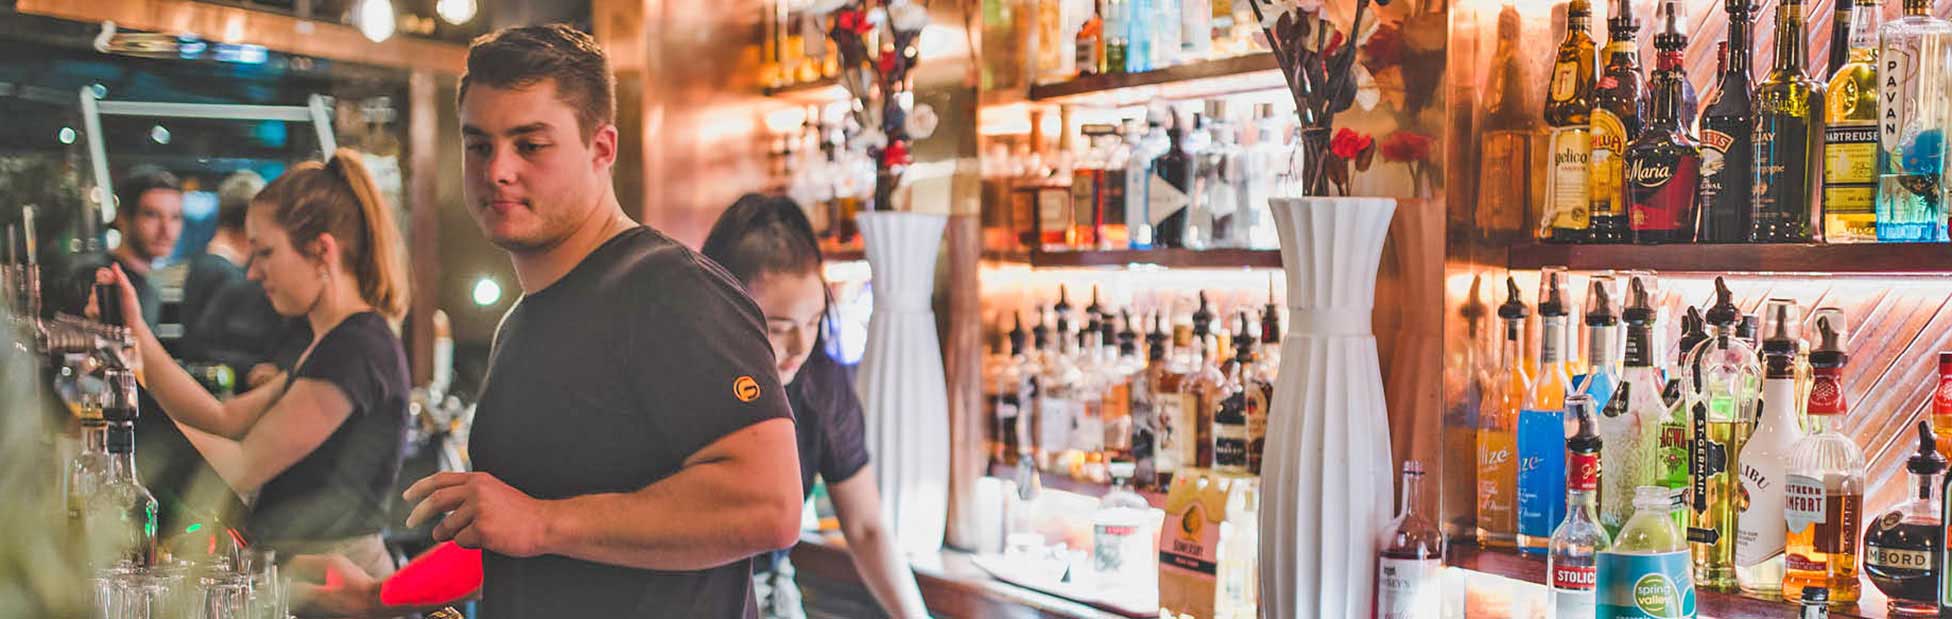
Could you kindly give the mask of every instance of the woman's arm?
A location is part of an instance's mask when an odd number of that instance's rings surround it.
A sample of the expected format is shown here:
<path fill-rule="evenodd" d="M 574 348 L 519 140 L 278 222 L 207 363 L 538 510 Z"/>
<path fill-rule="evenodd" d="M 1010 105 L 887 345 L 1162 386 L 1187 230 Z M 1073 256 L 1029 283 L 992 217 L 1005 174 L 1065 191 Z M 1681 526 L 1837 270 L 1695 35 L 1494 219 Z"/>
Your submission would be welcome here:
<path fill-rule="evenodd" d="M 829 483 L 829 490 L 853 562 L 873 596 L 887 613 L 898 619 L 928 618 L 925 604 L 908 563 L 902 555 L 892 532 L 887 530 L 881 516 L 881 502 L 871 464 L 840 483 Z"/>
<path fill-rule="evenodd" d="M 239 440 L 248 432 L 283 391 L 283 384 L 273 383 L 227 401 L 220 401 L 208 392 L 185 370 L 175 362 L 141 317 L 135 291 L 118 266 L 107 270 L 107 277 L 116 282 L 121 293 L 124 319 L 135 337 L 143 384 L 168 415 L 183 425 L 217 437 Z"/>
<path fill-rule="evenodd" d="M 239 494 L 247 496 L 254 494 L 267 482 L 316 449 L 351 416 L 352 405 L 340 389 L 327 382 L 314 379 L 299 379 L 240 439 L 234 440 L 199 431 L 179 421 L 185 435 L 217 473 Z"/>

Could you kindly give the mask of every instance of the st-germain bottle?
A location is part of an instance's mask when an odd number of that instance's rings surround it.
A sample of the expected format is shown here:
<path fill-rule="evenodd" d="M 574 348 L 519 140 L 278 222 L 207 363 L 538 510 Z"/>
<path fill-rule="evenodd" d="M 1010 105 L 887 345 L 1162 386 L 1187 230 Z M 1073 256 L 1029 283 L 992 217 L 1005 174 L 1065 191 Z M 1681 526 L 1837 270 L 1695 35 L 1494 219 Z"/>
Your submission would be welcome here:
<path fill-rule="evenodd" d="M 1507 277 L 1507 300 L 1496 309 L 1500 322 L 1499 377 L 1491 383 L 1492 394 L 1480 412 L 1477 440 L 1478 469 L 1477 508 L 1477 537 L 1481 545 L 1492 548 L 1509 548 L 1514 545 L 1517 528 L 1517 512 L 1516 503 L 1518 462 L 1516 441 L 1518 421 L 1525 396 L 1530 390 L 1532 379 L 1525 352 L 1525 333 L 1529 310 L 1520 298 L 1520 291 L 1514 279 Z"/>
<path fill-rule="evenodd" d="M 1610 40 L 1602 52 L 1605 62 L 1596 86 L 1595 105 L 1591 116 L 1592 138 L 1590 189 L 1590 221 L 1586 241 L 1597 243 L 1619 243 L 1628 241 L 1628 195 L 1625 188 L 1628 147 L 1639 137 L 1643 123 L 1641 106 L 1645 88 L 1640 69 L 1636 37 L 1640 27 L 1629 0 L 1620 0 L 1614 4 L 1614 14 L 1608 19 Z"/>
<path fill-rule="evenodd" d="M 1735 243 L 1748 241 L 1751 225 L 1751 205 L 1755 155 L 1753 146 L 1755 118 L 1751 73 L 1752 23 L 1754 7 L 1751 0 L 1727 0 L 1725 5 L 1728 27 L 1724 65 L 1717 78 L 1714 92 L 1700 117 L 1701 177 L 1697 206 L 1700 210 L 1697 240 L 1706 243 Z"/>
<path fill-rule="evenodd" d="M 1567 413 L 1577 417 L 1578 429 L 1568 443 L 1567 514 L 1551 536 L 1547 570 L 1553 616 L 1562 619 L 1585 619 L 1595 617 L 1595 564 L 1597 553 L 1607 550 L 1611 545 L 1607 531 L 1597 520 L 1598 489 L 1601 475 L 1601 438 L 1595 434 L 1594 399 L 1580 393 L 1566 399 Z"/>
<path fill-rule="evenodd" d="M 1762 373 L 1755 349 L 1735 334 L 1740 312 L 1733 302 L 1733 293 L 1721 278 L 1716 278 L 1717 302 L 1706 314 L 1711 336 L 1692 352 L 1684 372 L 1692 415 L 1693 458 L 1693 519 L 1688 534 L 1695 559 L 1695 583 L 1709 589 L 1732 590 L 1737 586 L 1734 570 L 1734 556 L 1738 506 L 1741 500 L 1739 455 L 1751 427 Z"/>
<path fill-rule="evenodd" d="M 1756 90 L 1757 118 L 1755 129 L 1756 167 L 1751 241 L 1762 243 L 1793 243 L 1810 241 L 1813 202 L 1817 197 L 1822 167 L 1824 84 L 1813 79 L 1805 68 L 1806 52 L 1802 0 L 1783 0 L 1778 4 L 1775 33 L 1775 58 L 1773 68 Z"/>
<path fill-rule="evenodd" d="M 1378 563 L 1376 614 L 1377 619 L 1419 619 L 1440 617 L 1443 602 L 1441 573 L 1445 546 L 1444 533 L 1423 513 L 1423 464 L 1411 459 L 1403 464 L 1401 497 L 1402 511 L 1386 530 L 1383 547 Z"/>
<path fill-rule="evenodd" d="M 1783 588 L 1784 599 L 1800 599 L 1804 587 L 1827 587 L 1832 605 L 1853 605 L 1860 596 L 1858 547 L 1866 464 L 1861 450 L 1850 437 L 1839 432 L 1835 425 L 1848 410 L 1841 376 L 1848 359 L 1843 349 L 1845 327 L 1842 312 L 1827 308 L 1816 311 L 1815 324 L 1821 339 L 1809 355 L 1813 373 L 1812 390 L 1808 400 L 1810 435 L 1798 442 L 1789 461 L 1785 493 L 1785 513 L 1788 529 L 1786 571 Z"/>
<path fill-rule="evenodd" d="M 1682 62 L 1682 53 L 1687 45 L 1684 19 L 1678 0 L 1663 0 L 1656 13 L 1660 29 L 1654 39 L 1657 54 L 1657 67 L 1650 85 L 1651 114 L 1647 125 L 1628 150 L 1626 185 L 1630 200 L 1630 225 L 1633 242 L 1645 244 L 1692 242 L 1695 238 L 1696 202 L 1702 157 L 1697 143 L 1690 134 L 1681 108 L 1687 79 Z"/>
<path fill-rule="evenodd" d="M 1904 16 L 1884 26 L 1880 33 L 1881 120 L 1879 138 L 1880 151 L 1877 208 L 1878 239 L 1883 242 L 1947 242 L 1947 189 L 1944 166 L 1946 132 L 1952 128 L 1952 81 L 1945 76 L 1952 68 L 1946 50 L 1952 43 L 1952 24 L 1931 15 L 1931 0 L 1904 0 Z"/>
<path fill-rule="evenodd" d="M 1799 350 L 1795 331 L 1803 316 L 1794 302 L 1771 301 L 1764 314 L 1765 321 L 1762 354 L 1764 371 L 1761 419 L 1739 453 L 1741 494 L 1747 498 L 1739 504 L 1735 557 L 1738 585 L 1744 594 L 1772 598 L 1781 595 L 1787 532 L 1784 517 L 1784 487 L 1789 454 L 1803 437 L 1799 424 L 1797 367 Z"/>
<path fill-rule="evenodd" d="M 1938 453 L 1931 425 L 1921 420 L 1917 425 L 1917 451 L 1906 461 L 1909 480 L 1907 497 L 1867 525 L 1864 535 L 1864 570 L 1875 586 L 1887 596 L 1889 617 L 1924 619 L 1939 617 L 1939 565 L 1937 555 L 1942 552 L 1943 507 L 1938 494 L 1947 465 L 1945 458 Z"/>
<path fill-rule="evenodd" d="M 1584 240 L 1588 228 L 1591 194 L 1589 166 L 1591 154 L 1591 116 L 1594 106 L 1595 70 L 1595 42 L 1590 33 L 1591 5 L 1589 0 L 1571 0 L 1568 5 L 1566 38 L 1559 46 L 1550 82 L 1543 117 L 1550 131 L 1548 149 L 1551 159 L 1539 238 L 1553 242 L 1578 242 Z"/>
<path fill-rule="evenodd" d="M 1524 552 L 1538 554 L 1547 552 L 1551 530 L 1563 516 L 1563 496 L 1565 448 L 1564 398 L 1571 392 L 1569 375 L 1564 357 L 1568 312 L 1563 290 L 1567 274 L 1562 270 L 1548 269 L 1541 273 L 1543 290 L 1540 299 L 1541 335 L 1538 377 L 1533 383 L 1518 420 L 1518 548 Z"/>
<path fill-rule="evenodd" d="M 1836 65 L 1826 94 L 1822 215 L 1824 240 L 1831 243 L 1876 242 L 1877 131 L 1878 115 L 1877 36 L 1880 8 L 1875 0 L 1856 0 L 1848 13 L 1848 55 L 1844 64 Z"/>
<path fill-rule="evenodd" d="M 1676 342 L 1676 360 L 1665 369 L 1667 380 L 1661 393 L 1662 400 L 1668 408 L 1668 416 L 1662 420 L 1660 448 L 1662 457 L 1661 487 L 1668 488 L 1676 502 L 1676 507 L 1672 512 L 1677 527 L 1685 531 L 1692 520 L 1688 502 L 1684 503 L 1691 491 L 1694 471 L 1693 412 L 1683 380 L 1689 354 L 1707 338 L 1704 328 L 1704 321 L 1698 309 L 1689 306 L 1681 319 L 1682 336 Z"/>

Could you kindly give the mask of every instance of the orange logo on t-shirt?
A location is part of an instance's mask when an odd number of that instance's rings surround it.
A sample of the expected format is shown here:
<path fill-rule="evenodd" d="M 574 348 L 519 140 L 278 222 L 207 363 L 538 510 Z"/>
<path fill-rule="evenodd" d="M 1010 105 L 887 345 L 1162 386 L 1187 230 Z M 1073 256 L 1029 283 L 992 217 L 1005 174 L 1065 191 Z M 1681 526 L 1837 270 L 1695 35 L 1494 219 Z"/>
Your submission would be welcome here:
<path fill-rule="evenodd" d="M 756 381 L 750 376 L 740 376 L 734 382 L 733 389 L 735 397 L 742 402 L 751 402 L 759 398 L 761 394 L 760 388 Z"/>

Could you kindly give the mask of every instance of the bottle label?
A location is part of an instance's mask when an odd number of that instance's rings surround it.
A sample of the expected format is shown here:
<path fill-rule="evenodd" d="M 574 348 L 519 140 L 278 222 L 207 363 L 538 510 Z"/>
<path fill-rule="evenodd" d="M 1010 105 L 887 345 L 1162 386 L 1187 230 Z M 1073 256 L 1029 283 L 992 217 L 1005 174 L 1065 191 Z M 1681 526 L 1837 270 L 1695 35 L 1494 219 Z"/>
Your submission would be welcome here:
<path fill-rule="evenodd" d="M 1801 475 L 1789 474 L 1785 476 L 1784 491 L 1784 512 L 1787 530 L 1800 533 L 1813 526 L 1826 523 L 1827 519 L 1824 496 L 1824 488 L 1821 480 Z"/>
<path fill-rule="evenodd" d="M 1516 468 L 1514 433 L 1507 431 L 1493 431 L 1479 430 L 1478 435 L 1478 455 L 1479 475 L 1478 514 L 1481 525 L 1494 530 L 1499 526 L 1510 527 L 1513 517 Z"/>
<path fill-rule="evenodd" d="M 1195 437 L 1193 421 L 1182 406 L 1182 400 L 1178 394 L 1159 394 L 1154 401 L 1155 425 L 1158 434 L 1154 437 L 1155 453 L 1155 465 L 1158 472 L 1165 473 L 1176 472 L 1184 467 L 1193 465 L 1197 454 L 1191 450 Z"/>
<path fill-rule="evenodd" d="M 1047 233 L 1063 232 L 1071 225 L 1070 193 L 1052 190 L 1041 190 L 1036 192 L 1036 202 L 1040 231 Z"/>
<path fill-rule="evenodd" d="M 1591 565 L 1583 566 L 1553 565 L 1550 587 L 1557 591 L 1582 591 L 1591 592 L 1596 588 L 1596 567 Z"/>
<path fill-rule="evenodd" d="M 1093 559 L 1097 573 L 1115 575 L 1120 573 L 1126 566 L 1127 561 L 1143 559 L 1146 553 L 1150 551 L 1150 540 L 1140 538 L 1140 527 L 1125 525 L 1096 524 L 1093 530 Z"/>
<path fill-rule="evenodd" d="M 1816 525 L 1815 547 L 1817 551 L 1834 555 L 1857 556 L 1857 544 L 1860 537 L 1861 495 L 1826 493 L 1824 499 L 1825 521 Z"/>
<path fill-rule="evenodd" d="M 1270 383 L 1258 380 L 1250 385 L 1247 400 L 1247 462 L 1250 472 L 1257 475 L 1260 473 L 1264 450 L 1268 418 L 1267 413 L 1273 387 Z"/>
<path fill-rule="evenodd" d="M 1600 473 L 1600 454 L 1596 452 L 1588 453 L 1572 452 L 1569 458 L 1568 473 L 1568 491 L 1576 491 L 1593 492 L 1597 491 Z"/>
<path fill-rule="evenodd" d="M 1580 75 L 1580 62 L 1560 62 L 1555 64 L 1549 91 L 1551 101 L 1557 102 L 1570 101 L 1577 93 L 1577 88 Z"/>
<path fill-rule="evenodd" d="M 1558 410 L 1544 411 L 1527 409 L 1520 412 L 1517 441 L 1519 464 L 1517 476 L 1519 533 L 1543 539 L 1549 537 L 1564 515 L 1566 478 L 1563 412 Z"/>
<path fill-rule="evenodd" d="M 1557 229 L 1583 230 L 1588 228 L 1591 190 L 1589 168 L 1592 150 L 1590 129 L 1583 125 L 1552 129 L 1550 140 L 1550 152 L 1552 160 L 1547 210 L 1549 226 Z"/>
<path fill-rule="evenodd" d="M 1846 407 L 1841 384 L 1835 375 L 1826 375 L 1818 372 L 1814 377 L 1806 405 L 1808 414 L 1842 414 L 1846 412 Z"/>
<path fill-rule="evenodd" d="M 1074 427 L 1081 412 L 1078 402 L 1066 399 L 1046 396 L 1041 403 L 1038 433 L 1039 447 L 1046 452 L 1053 453 L 1072 447 L 1071 440 Z"/>
<path fill-rule="evenodd" d="M 1869 123 L 1832 124 L 1825 128 L 1824 192 L 1823 207 L 1825 215 L 1875 215 L 1878 130 L 1875 124 Z"/>
<path fill-rule="evenodd" d="M 1161 530 L 1159 548 L 1160 572 L 1190 577 L 1210 582 L 1216 577 L 1222 524 L 1209 519 L 1203 502 L 1196 501 L 1189 504 L 1181 514 L 1167 514 Z"/>
<path fill-rule="evenodd" d="M 1606 109 L 1597 108 L 1592 112 L 1591 173 L 1589 184 L 1590 214 L 1595 217 L 1619 216 L 1625 214 L 1623 179 L 1626 173 L 1626 164 L 1624 156 L 1628 142 L 1627 129 L 1622 120 Z"/>
<path fill-rule="evenodd" d="M 1786 547 L 1785 494 L 1780 459 L 1758 467 L 1748 458 L 1743 458 L 1740 496 L 1748 499 L 1736 503 L 1741 509 L 1738 518 L 1735 546 L 1735 565 L 1744 567 L 1758 565 L 1782 555 Z"/>
<path fill-rule="evenodd" d="M 1632 554 L 1601 552 L 1597 554 L 1597 586 L 1598 616 L 1619 619 L 1659 619 L 1696 616 L 1696 591 L 1691 577 L 1692 561 L 1688 551 L 1675 551 L 1651 554 Z"/>
<path fill-rule="evenodd" d="M 1379 562 L 1376 614 L 1379 619 L 1418 619 L 1441 616 L 1441 561 L 1436 559 L 1423 560 L 1382 558 Z"/>
<path fill-rule="evenodd" d="M 1694 203 L 1698 190 L 1699 158 L 1688 153 L 1663 150 L 1637 150 L 1628 169 L 1629 186 L 1632 202 L 1629 224 L 1633 230 L 1646 231 L 1673 232 L 1692 229 L 1694 225 Z"/>
<path fill-rule="evenodd" d="M 1691 424 L 1693 433 L 1690 448 L 1692 459 L 1690 468 L 1693 482 L 1691 507 L 1696 515 L 1703 515 L 1708 512 L 1711 497 L 1720 493 L 1711 494 L 1710 485 L 1720 485 L 1727 470 L 1727 446 L 1712 439 L 1709 431 L 1705 405 L 1696 402 Z"/>
<path fill-rule="evenodd" d="M 1881 119 L 1879 123 L 1879 144 L 1889 157 L 1901 157 L 1905 127 L 1910 125 L 1917 107 L 1914 91 L 1918 83 L 1918 65 L 1915 59 L 1921 37 L 1890 37 L 1877 57 L 1881 65 L 1877 75 L 1880 85 L 1880 96 Z"/>
<path fill-rule="evenodd" d="M 1175 186 L 1159 174 L 1150 175 L 1147 190 L 1147 213 L 1150 224 L 1156 226 L 1190 204 L 1191 200 L 1186 192 Z"/>
<path fill-rule="evenodd" d="M 1789 107 L 1783 102 L 1772 102 L 1765 98 L 1754 133 L 1756 180 L 1751 189 L 1755 230 L 1761 242 L 1803 237 L 1807 233 L 1810 214 L 1808 210 L 1812 179 L 1809 175 L 1812 162 L 1808 162 L 1810 140 L 1818 138 L 1812 131 L 1814 122 L 1811 118 L 1795 116 L 1780 108 Z"/>
<path fill-rule="evenodd" d="M 1942 377 L 1934 398 L 1934 410 L 1942 414 L 1952 414 L 1952 374 Z"/>

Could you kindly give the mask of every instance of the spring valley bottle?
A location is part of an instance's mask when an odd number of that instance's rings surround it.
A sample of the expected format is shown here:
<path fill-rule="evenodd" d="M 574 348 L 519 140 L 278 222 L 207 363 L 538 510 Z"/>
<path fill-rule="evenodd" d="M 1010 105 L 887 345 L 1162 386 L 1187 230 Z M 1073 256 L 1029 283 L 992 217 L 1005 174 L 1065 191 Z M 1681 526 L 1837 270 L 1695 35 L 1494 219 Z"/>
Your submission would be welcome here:
<path fill-rule="evenodd" d="M 1947 189 L 1944 166 L 1946 131 L 1952 127 L 1952 79 L 1945 78 L 1952 62 L 1952 23 L 1932 16 L 1930 0 L 1904 0 L 1904 16 L 1882 27 L 1879 74 L 1881 95 L 1879 137 L 1880 152 L 1877 209 L 1878 240 L 1885 242 L 1947 242 Z"/>
<path fill-rule="evenodd" d="M 1667 490 L 1648 485 L 1637 490 L 1634 500 L 1636 511 L 1609 549 L 1598 553 L 1596 563 L 1598 614 L 1601 619 L 1694 618 L 1696 611 L 1696 594 L 1686 540 L 1667 513 L 1673 505 Z"/>
<path fill-rule="evenodd" d="M 1657 54 L 1657 67 L 1650 84 L 1651 115 L 1647 125 L 1627 152 L 1626 188 L 1631 200 L 1629 225 L 1633 242 L 1647 244 L 1692 242 L 1695 238 L 1696 208 L 1701 162 L 1700 149 L 1687 127 L 1687 116 L 1682 113 L 1683 90 L 1687 82 L 1681 55 L 1688 44 L 1679 0 L 1663 0 L 1656 12 L 1660 30 L 1654 38 Z"/>
<path fill-rule="evenodd" d="M 1825 102 L 1825 86 L 1812 78 L 1805 68 L 1806 49 L 1802 0 L 1782 0 L 1777 7 L 1775 36 L 1775 58 L 1773 68 L 1756 90 L 1757 118 L 1754 134 L 1756 159 L 1753 192 L 1754 206 L 1750 241 L 1765 243 L 1790 243 L 1811 241 L 1811 216 L 1822 165 L 1823 117 L 1820 112 Z"/>
<path fill-rule="evenodd" d="M 1562 288 L 1567 277 L 1565 270 L 1548 269 L 1541 272 L 1543 290 L 1540 296 L 1541 336 L 1538 377 L 1533 383 L 1518 418 L 1517 442 L 1518 462 L 1518 546 L 1521 551 L 1538 554 L 1547 552 L 1552 529 L 1563 518 L 1564 502 L 1565 446 L 1564 399 L 1570 392 L 1570 378 L 1564 356 L 1568 311 Z"/>
<path fill-rule="evenodd" d="M 1838 432 L 1834 424 L 1848 410 L 1840 375 L 1848 359 L 1843 349 L 1844 321 L 1840 311 L 1826 308 L 1816 312 L 1815 325 L 1822 338 L 1809 357 L 1813 373 L 1812 391 L 1808 399 L 1810 434 L 1795 445 L 1787 470 L 1785 513 L 1788 527 L 1786 571 L 1782 592 L 1786 599 L 1799 599 L 1805 587 L 1827 587 L 1832 605 L 1853 605 L 1860 596 L 1858 549 L 1862 500 L 1865 487 L 1865 461 L 1861 450 L 1850 437 Z"/>
<path fill-rule="evenodd" d="M 1496 309 L 1501 325 L 1499 367 L 1500 379 L 1492 382 L 1493 393 L 1481 411 L 1477 437 L 1478 473 L 1477 504 L 1477 536 L 1481 545 L 1492 548 L 1509 548 L 1514 545 L 1517 528 L 1517 427 L 1524 399 L 1532 384 L 1531 373 L 1525 354 L 1524 337 L 1529 310 L 1520 298 L 1520 291 L 1514 279 L 1507 277 L 1508 299 Z"/>
<path fill-rule="evenodd" d="M 1876 209 L 1878 95 L 1877 78 L 1877 36 L 1880 8 L 1875 0 L 1855 0 L 1848 13 L 1848 61 L 1836 66 L 1826 94 L 1822 216 L 1824 240 L 1830 243 L 1876 242 Z M 1840 12 L 1845 2 L 1839 1 Z"/>
<path fill-rule="evenodd" d="M 1591 115 L 1594 108 L 1595 64 L 1595 43 L 1590 34 L 1591 6 L 1589 0 L 1572 0 L 1568 5 L 1568 23 L 1566 37 L 1559 47 L 1549 86 L 1544 118 L 1550 128 L 1549 149 L 1551 160 L 1540 238 L 1553 242 L 1577 242 L 1584 241 L 1589 224 L 1590 202 Z"/>
<path fill-rule="evenodd" d="M 1748 498 L 1740 503 L 1736 536 L 1735 563 L 1738 585 L 1743 593 L 1761 597 L 1780 596 L 1787 534 L 1784 516 L 1784 487 L 1788 456 L 1802 435 L 1799 425 L 1797 368 L 1798 352 L 1796 329 L 1803 317 L 1794 302 L 1772 301 L 1765 310 L 1763 331 L 1768 333 L 1761 345 L 1764 371 L 1761 419 L 1739 453 L 1741 494 Z"/>
<path fill-rule="evenodd" d="M 1938 452 L 1931 424 L 1921 420 L 1917 425 L 1917 451 L 1908 459 L 1906 468 L 1910 478 L 1908 498 L 1868 524 L 1864 534 L 1864 570 L 1877 588 L 1887 596 L 1889 617 L 1920 618 L 1939 618 L 1939 566 L 1937 556 L 1942 550 L 1942 503 L 1937 494 L 1947 463 Z"/>
<path fill-rule="evenodd" d="M 1590 219 L 1586 241 L 1598 243 L 1617 243 L 1628 241 L 1627 149 L 1639 136 L 1642 129 L 1641 102 L 1645 88 L 1639 65 L 1638 46 L 1635 40 L 1640 27 L 1629 0 L 1618 0 L 1608 21 L 1610 40 L 1602 53 L 1606 61 L 1596 85 L 1595 104 L 1591 115 L 1592 143 L 1590 166 Z"/>
<path fill-rule="evenodd" d="M 1754 156 L 1753 147 L 1755 116 L 1751 75 L 1752 15 L 1755 8 L 1751 0 L 1728 0 L 1724 6 L 1728 23 L 1724 62 L 1716 81 L 1714 91 L 1700 117 L 1701 179 L 1697 205 L 1700 211 L 1697 241 L 1711 243 L 1747 242 L 1751 226 L 1751 208 Z"/>
<path fill-rule="evenodd" d="M 1568 414 L 1576 416 L 1579 428 L 1568 442 L 1567 513 L 1552 535 L 1548 560 L 1548 584 L 1554 616 L 1563 619 L 1583 619 L 1595 616 L 1595 564 L 1597 553 L 1612 546 L 1607 531 L 1597 520 L 1598 487 L 1601 475 L 1602 441 L 1595 431 L 1594 400 L 1585 394 L 1568 396 L 1566 403 Z"/>

